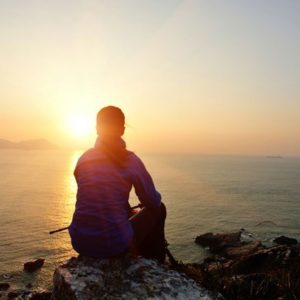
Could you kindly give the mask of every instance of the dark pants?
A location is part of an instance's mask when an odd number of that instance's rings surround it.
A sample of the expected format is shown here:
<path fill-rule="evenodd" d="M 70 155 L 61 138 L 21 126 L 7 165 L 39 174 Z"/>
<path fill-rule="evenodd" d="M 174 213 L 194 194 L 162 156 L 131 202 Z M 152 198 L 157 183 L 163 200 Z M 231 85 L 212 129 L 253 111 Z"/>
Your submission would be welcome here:
<path fill-rule="evenodd" d="M 166 244 L 165 239 L 164 228 L 166 216 L 166 207 L 162 202 L 160 208 L 155 209 L 143 208 L 129 219 L 131 223 L 134 233 L 134 241 L 139 253 L 146 258 L 152 258 L 156 259 L 162 263 L 165 261 L 166 251 Z"/>

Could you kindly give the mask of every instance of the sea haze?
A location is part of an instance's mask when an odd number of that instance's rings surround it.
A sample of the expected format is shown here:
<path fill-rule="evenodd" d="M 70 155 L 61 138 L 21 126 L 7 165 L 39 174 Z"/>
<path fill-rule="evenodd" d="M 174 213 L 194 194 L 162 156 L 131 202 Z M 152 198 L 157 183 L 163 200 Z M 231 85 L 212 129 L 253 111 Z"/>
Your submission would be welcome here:
<path fill-rule="evenodd" d="M 270 245 L 273 238 L 279 235 L 286 235 L 300 239 L 299 231 L 300 227 L 300 158 L 290 158 L 245 157 L 186 155 L 157 155 L 140 155 L 153 178 L 157 188 L 161 193 L 168 212 L 166 227 L 166 235 L 172 252 L 176 258 L 185 262 L 200 262 L 207 254 L 205 250 L 194 244 L 193 240 L 197 235 L 208 232 L 220 232 L 236 230 L 244 228 L 255 237 Z M 46 150 L 42 151 L 0 150 L 0 280 L 7 275 L 13 277 L 9 280 L 17 287 L 23 287 L 29 282 L 33 282 L 34 286 L 50 286 L 54 267 L 75 253 L 70 246 L 70 241 L 67 231 L 50 236 L 47 232 L 69 225 L 75 205 L 76 185 L 73 175 L 73 170 L 81 151 Z M 23 262 L 40 257 L 45 258 L 45 266 L 34 275 L 23 274 Z M 138 203 L 133 191 L 130 200 L 133 205 Z"/>

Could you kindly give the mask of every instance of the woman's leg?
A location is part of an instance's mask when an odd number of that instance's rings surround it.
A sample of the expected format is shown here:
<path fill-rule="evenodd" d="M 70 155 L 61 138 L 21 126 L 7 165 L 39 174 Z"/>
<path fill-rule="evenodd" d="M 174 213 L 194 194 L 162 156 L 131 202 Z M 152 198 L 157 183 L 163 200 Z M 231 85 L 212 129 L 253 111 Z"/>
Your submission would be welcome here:
<path fill-rule="evenodd" d="M 165 205 L 161 202 L 161 206 L 158 210 L 153 210 L 146 208 L 141 209 L 139 212 L 129 219 L 131 223 L 134 233 L 135 242 L 138 249 L 140 253 L 143 257 L 150 258 L 154 258 L 158 260 L 163 263 L 165 260 L 165 246 L 166 248 L 165 239 L 164 228 L 166 216 L 166 209 Z"/>

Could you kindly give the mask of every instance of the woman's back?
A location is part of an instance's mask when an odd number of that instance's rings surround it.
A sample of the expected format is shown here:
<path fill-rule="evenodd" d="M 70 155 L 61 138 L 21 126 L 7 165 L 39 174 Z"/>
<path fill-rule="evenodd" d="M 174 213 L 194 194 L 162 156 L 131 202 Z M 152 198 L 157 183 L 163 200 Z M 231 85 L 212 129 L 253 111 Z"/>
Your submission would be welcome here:
<path fill-rule="evenodd" d="M 114 163 L 101 149 L 93 148 L 84 153 L 79 160 L 74 173 L 75 175 L 78 187 L 77 196 L 76 207 L 70 229 L 70 233 L 72 240 L 78 240 L 79 243 L 82 239 L 97 240 L 97 245 L 103 249 L 109 246 L 111 252 L 118 252 L 130 244 L 132 237 L 132 230 L 128 220 L 128 200 L 130 191 L 132 187 L 132 177 L 129 168 L 125 167 L 121 167 Z M 91 251 L 87 248 L 84 252 Z"/>

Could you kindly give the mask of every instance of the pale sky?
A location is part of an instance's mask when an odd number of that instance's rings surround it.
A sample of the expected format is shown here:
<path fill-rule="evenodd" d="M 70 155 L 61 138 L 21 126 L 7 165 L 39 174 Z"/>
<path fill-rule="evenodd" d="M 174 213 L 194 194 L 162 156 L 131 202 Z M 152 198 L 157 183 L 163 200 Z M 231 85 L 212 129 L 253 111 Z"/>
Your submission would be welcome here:
<path fill-rule="evenodd" d="M 94 122 L 97 111 L 105 105 L 117 105 L 124 111 L 128 125 L 126 136 L 129 148 L 135 151 L 222 154 L 300 155 L 300 1 L 292 0 L 231 1 L 227 0 L 188 1 L 166 0 L 133 1 L 125 0 L 114 1 L 64 0 L 0 0 L 0 138 L 16 141 L 34 138 L 46 138 L 55 143 L 64 146 L 75 144 L 84 148 L 92 145 L 95 138 Z"/>

